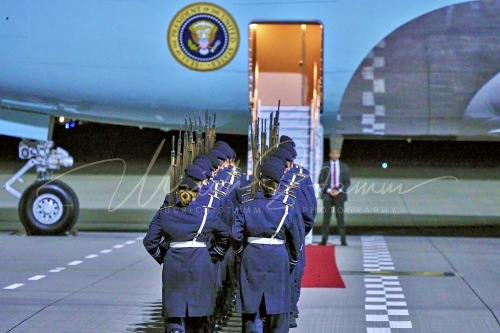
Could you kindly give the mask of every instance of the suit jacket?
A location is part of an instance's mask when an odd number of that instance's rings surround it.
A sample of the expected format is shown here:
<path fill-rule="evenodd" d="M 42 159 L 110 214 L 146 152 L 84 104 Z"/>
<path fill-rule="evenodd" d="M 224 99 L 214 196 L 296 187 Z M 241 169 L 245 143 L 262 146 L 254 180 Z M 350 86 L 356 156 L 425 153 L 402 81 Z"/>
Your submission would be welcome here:
<path fill-rule="evenodd" d="M 349 188 L 351 180 L 350 179 L 348 166 L 346 164 L 339 161 L 339 167 L 340 171 L 339 180 L 339 184 L 338 189 L 342 190 L 340 194 L 335 198 L 345 201 L 347 200 L 347 189 Z M 327 191 L 330 187 L 331 179 L 330 160 L 328 160 L 323 166 L 321 170 L 318 182 L 320 186 L 322 198 L 323 200 L 331 198 Z"/>

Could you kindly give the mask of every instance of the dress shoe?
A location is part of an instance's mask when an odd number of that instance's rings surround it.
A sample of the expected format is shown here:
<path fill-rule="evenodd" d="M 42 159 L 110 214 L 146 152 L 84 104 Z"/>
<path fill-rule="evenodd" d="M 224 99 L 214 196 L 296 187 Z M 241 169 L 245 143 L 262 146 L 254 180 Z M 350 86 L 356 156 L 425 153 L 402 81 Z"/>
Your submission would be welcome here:
<path fill-rule="evenodd" d="M 289 324 L 289 328 L 297 328 L 298 326 L 294 315 L 292 313 L 290 316 Z"/>
<path fill-rule="evenodd" d="M 347 242 L 343 242 L 342 241 L 341 246 L 348 246 Z"/>

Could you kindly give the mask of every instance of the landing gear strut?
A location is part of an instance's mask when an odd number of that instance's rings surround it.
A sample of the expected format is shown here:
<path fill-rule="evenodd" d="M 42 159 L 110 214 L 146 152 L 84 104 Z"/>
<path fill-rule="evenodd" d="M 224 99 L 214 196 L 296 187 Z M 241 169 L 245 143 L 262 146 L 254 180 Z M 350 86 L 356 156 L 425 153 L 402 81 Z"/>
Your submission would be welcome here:
<path fill-rule="evenodd" d="M 20 199 L 18 210 L 20 219 L 27 233 L 31 235 L 54 235 L 63 234 L 71 229 L 77 221 L 79 210 L 79 203 L 75 192 L 66 184 L 59 180 L 52 180 L 51 172 L 62 167 L 72 167 L 73 159 L 68 152 L 61 148 L 52 149 L 54 145 L 54 141 L 20 141 L 19 146 L 19 158 L 29 161 L 19 171 L 4 184 L 4 188 L 10 193 Z M 37 179 L 22 194 L 11 186 L 16 180 L 20 180 L 23 175 L 34 166 L 37 170 Z"/>

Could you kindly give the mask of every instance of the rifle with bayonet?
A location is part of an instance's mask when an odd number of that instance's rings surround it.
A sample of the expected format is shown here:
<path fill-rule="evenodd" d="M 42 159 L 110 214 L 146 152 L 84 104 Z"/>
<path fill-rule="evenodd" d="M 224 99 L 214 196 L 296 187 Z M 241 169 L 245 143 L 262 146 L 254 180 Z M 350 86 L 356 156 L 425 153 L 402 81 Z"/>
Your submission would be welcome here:
<path fill-rule="evenodd" d="M 278 107 L 274 117 L 274 122 L 272 118 L 273 116 L 272 112 L 271 114 L 270 122 L 271 120 L 270 129 L 270 140 L 269 149 L 273 149 L 277 147 L 279 143 L 279 121 L 280 103 L 280 99 L 278 102 Z"/>

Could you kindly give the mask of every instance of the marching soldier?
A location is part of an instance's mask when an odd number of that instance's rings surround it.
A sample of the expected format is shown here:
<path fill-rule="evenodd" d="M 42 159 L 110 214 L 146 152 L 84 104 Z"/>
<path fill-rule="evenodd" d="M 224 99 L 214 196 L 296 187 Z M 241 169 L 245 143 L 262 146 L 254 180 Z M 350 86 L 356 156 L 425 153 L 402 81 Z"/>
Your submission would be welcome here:
<path fill-rule="evenodd" d="M 301 238 L 297 223 L 293 222 L 294 209 L 289 195 L 278 191 L 279 185 L 284 169 L 273 163 L 262 164 L 259 188 L 254 197 L 244 196 L 241 204 L 236 213 L 231 237 L 232 245 L 237 253 L 242 253 L 240 273 L 240 283 L 236 307 L 237 311 L 242 313 L 244 332 L 249 333 L 261 332 L 263 318 L 265 321 L 264 332 L 273 332 L 280 333 L 289 331 L 290 294 L 290 270 L 297 262 L 301 244 Z"/>
<path fill-rule="evenodd" d="M 317 203 L 311 178 L 308 170 L 293 163 L 297 154 L 294 141 L 289 137 L 283 135 L 280 139 L 280 144 L 277 150 L 286 159 L 288 167 L 285 177 L 291 186 L 296 187 L 297 199 L 298 203 L 301 208 L 301 214 L 297 215 L 300 221 L 301 231 L 303 239 L 302 244 L 305 244 L 305 237 L 313 227 L 317 208 Z M 305 245 L 302 249 L 300 258 L 296 268 L 292 273 L 291 298 L 292 302 L 291 306 L 290 323 L 291 328 L 297 327 L 296 318 L 298 318 L 298 303 L 300 296 L 301 283 L 305 268 Z"/>
<path fill-rule="evenodd" d="M 208 326 L 207 319 L 214 312 L 213 291 L 214 282 L 212 273 L 213 261 L 222 259 L 229 245 L 229 239 L 230 233 L 228 227 L 217 218 L 215 210 L 201 205 L 195 200 L 197 196 L 199 187 L 195 181 L 189 177 L 185 177 L 178 187 L 177 194 L 179 202 L 172 206 L 163 206 L 158 211 L 150 224 L 148 232 L 143 241 L 145 248 L 158 263 L 163 265 L 163 290 L 162 294 L 163 314 L 165 321 L 165 332 L 172 333 L 186 333 L 186 327 L 190 327 L 195 332 L 202 332 Z"/>

